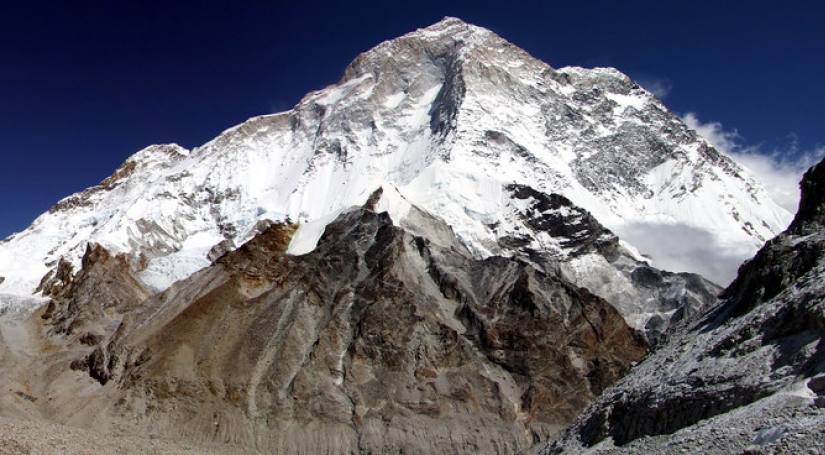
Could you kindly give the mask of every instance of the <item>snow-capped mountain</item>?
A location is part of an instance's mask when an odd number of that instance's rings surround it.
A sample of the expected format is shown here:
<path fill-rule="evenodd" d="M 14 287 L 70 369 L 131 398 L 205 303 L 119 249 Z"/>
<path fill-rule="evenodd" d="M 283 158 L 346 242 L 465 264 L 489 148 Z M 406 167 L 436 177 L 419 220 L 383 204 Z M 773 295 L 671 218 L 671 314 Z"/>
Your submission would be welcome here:
<path fill-rule="evenodd" d="M 475 257 L 517 254 L 513 238 L 564 262 L 574 277 L 605 268 L 605 257 L 592 252 L 576 256 L 567 244 L 551 237 L 521 235 L 530 230 L 520 211 L 523 198 L 515 197 L 512 185 L 526 185 L 545 194 L 561 194 L 614 231 L 631 223 L 652 222 L 687 225 L 711 231 L 720 245 L 749 244 L 753 250 L 782 229 L 790 217 L 747 172 L 707 143 L 649 93 L 614 68 L 552 68 L 489 31 L 450 17 L 435 24 L 379 45 L 354 59 L 339 83 L 308 95 L 290 111 L 252 118 L 191 151 L 175 145 L 154 145 L 138 152 L 99 185 L 62 200 L 27 229 L 0 242 L 0 306 L 25 305 L 40 281 L 63 258 L 77 267 L 89 241 L 97 243 L 116 253 L 127 253 L 143 282 L 158 291 L 210 264 L 209 253 L 217 245 L 229 249 L 255 236 L 261 220 L 288 220 L 300 225 L 288 250 L 293 255 L 312 251 L 327 224 L 349 207 L 363 204 L 378 187 L 385 189 L 378 207 L 403 226 L 414 205 L 446 221 Z M 631 245 L 623 245 L 628 254 L 642 261 Z"/>

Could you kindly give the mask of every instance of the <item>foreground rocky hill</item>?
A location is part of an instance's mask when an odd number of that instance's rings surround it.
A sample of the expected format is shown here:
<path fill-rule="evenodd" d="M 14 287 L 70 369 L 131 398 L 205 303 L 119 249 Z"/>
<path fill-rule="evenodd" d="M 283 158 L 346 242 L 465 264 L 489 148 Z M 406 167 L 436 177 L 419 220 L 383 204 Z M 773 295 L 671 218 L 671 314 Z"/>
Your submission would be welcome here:
<path fill-rule="evenodd" d="M 670 341 L 599 398 L 560 439 L 542 450 L 541 454 L 591 453 L 825 453 L 825 161 L 806 172 L 801 184 L 802 194 L 798 213 L 787 230 L 767 243 L 754 258 L 742 266 L 736 280 L 725 291 L 720 304 L 695 322 L 673 332 Z"/>

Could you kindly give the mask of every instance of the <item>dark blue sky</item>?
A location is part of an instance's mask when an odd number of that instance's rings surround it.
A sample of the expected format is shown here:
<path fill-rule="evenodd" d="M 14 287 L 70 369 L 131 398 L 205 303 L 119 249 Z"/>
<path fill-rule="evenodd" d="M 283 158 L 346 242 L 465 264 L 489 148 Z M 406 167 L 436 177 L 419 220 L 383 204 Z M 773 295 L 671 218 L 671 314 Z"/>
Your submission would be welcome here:
<path fill-rule="evenodd" d="M 705 121 L 713 120 L 737 129 L 747 143 L 782 148 L 794 134 L 803 150 L 825 142 L 825 7 L 822 2 L 619 1 L 453 2 L 442 1 L 320 2 L 294 0 L 287 2 L 137 2 L 1 2 L 0 11 L 0 237 L 23 228 L 58 199 L 101 181 L 132 153 L 151 143 L 176 142 L 190 148 L 208 140 L 224 129 L 251 116 L 289 108 L 307 92 L 335 82 L 353 58 L 373 45 L 451 15 L 488 28 L 552 65 L 614 66 L 636 78 L 661 82 L 671 87 L 666 103 L 678 113 L 695 112 Z"/>

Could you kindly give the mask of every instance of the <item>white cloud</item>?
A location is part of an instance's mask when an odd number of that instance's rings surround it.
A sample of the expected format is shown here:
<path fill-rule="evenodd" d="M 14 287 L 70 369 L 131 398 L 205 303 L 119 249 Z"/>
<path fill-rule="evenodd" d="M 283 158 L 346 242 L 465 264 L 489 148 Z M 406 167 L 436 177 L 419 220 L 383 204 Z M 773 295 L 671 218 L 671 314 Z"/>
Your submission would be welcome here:
<path fill-rule="evenodd" d="M 653 266 L 667 271 L 699 273 L 704 277 L 722 286 L 729 284 L 735 276 L 740 264 L 754 254 L 755 248 L 751 243 L 723 246 L 717 243 L 717 237 L 707 230 L 685 225 L 652 223 L 630 223 L 617 228 L 616 233 L 635 247 L 643 254 L 649 257 Z"/>
<path fill-rule="evenodd" d="M 727 285 L 735 276 L 740 264 L 754 255 L 757 246 L 750 243 L 720 245 L 711 231 L 685 225 L 650 223 L 635 223 L 615 227 L 616 233 L 651 258 L 652 265 L 665 270 L 698 273 L 720 285 Z M 726 129 L 718 122 L 703 122 L 693 113 L 687 113 L 682 118 L 685 123 L 703 137 L 716 148 L 729 156 L 749 171 L 759 181 L 763 184 L 776 203 L 795 214 L 797 208 L 799 193 L 798 183 L 803 173 L 810 167 L 825 157 L 825 146 L 808 151 L 801 151 L 793 138 L 787 146 L 782 149 L 767 150 L 763 147 L 745 145 L 743 138 L 736 130 Z"/>
<path fill-rule="evenodd" d="M 642 76 L 637 79 L 639 84 L 659 99 L 665 99 L 671 91 L 673 87 L 672 82 L 666 79 L 655 77 L 648 77 Z"/>
<path fill-rule="evenodd" d="M 821 160 L 825 155 L 825 148 L 823 147 L 800 154 L 792 158 L 788 158 L 778 153 L 764 154 L 757 151 L 749 151 L 737 152 L 730 154 L 737 162 L 752 172 L 756 177 L 767 189 L 776 203 L 793 213 L 797 211 L 800 194 L 798 183 L 802 175 L 807 169 Z"/>
<path fill-rule="evenodd" d="M 794 138 L 785 149 L 764 150 L 760 146 L 744 145 L 741 137 L 736 130 L 727 130 L 718 122 L 703 122 L 693 113 L 687 113 L 682 117 L 683 121 L 719 150 L 729 156 L 752 173 L 757 180 L 763 184 L 775 202 L 792 213 L 797 210 L 799 195 L 799 182 L 803 173 L 810 167 L 825 158 L 825 145 L 808 151 L 800 151 Z"/>
<path fill-rule="evenodd" d="M 721 152 L 730 153 L 738 147 L 736 142 L 740 140 L 740 134 L 735 130 L 725 130 L 719 122 L 709 122 L 705 123 L 699 120 L 695 113 L 689 112 L 681 118 L 687 126 L 694 130 Z"/>

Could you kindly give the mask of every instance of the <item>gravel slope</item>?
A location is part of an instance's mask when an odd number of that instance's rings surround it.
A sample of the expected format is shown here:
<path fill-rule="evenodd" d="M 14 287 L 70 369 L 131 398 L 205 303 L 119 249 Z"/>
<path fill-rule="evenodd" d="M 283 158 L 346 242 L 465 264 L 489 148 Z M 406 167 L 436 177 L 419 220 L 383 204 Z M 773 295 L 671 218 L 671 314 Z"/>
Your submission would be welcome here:
<path fill-rule="evenodd" d="M 155 439 L 132 436 L 119 436 L 48 423 L 0 418 L 0 455 L 65 455 L 146 454 L 183 455 L 256 453 L 235 448 L 212 446 L 195 446 L 162 439 Z"/>

